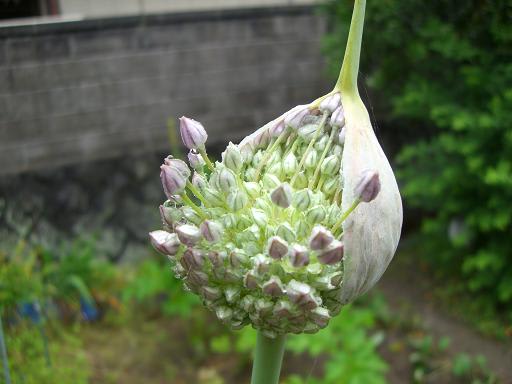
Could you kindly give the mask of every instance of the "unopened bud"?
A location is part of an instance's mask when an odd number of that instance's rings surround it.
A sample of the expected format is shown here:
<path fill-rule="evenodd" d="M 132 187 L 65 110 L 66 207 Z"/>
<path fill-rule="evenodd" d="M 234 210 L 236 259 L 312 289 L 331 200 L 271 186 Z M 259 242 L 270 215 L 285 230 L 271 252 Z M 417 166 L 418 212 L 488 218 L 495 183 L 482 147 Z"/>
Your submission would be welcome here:
<path fill-rule="evenodd" d="M 336 189 L 339 187 L 341 188 L 339 183 L 339 179 L 337 178 L 330 178 L 327 182 L 326 181 L 322 187 L 322 191 L 327 195 L 330 195 L 335 193 Z"/>
<path fill-rule="evenodd" d="M 172 234 L 162 230 L 156 230 L 158 231 L 153 231 L 149 233 L 151 243 L 156 250 L 161 253 L 165 255 L 175 255 L 179 249 L 180 243 L 176 234 Z"/>
<path fill-rule="evenodd" d="M 295 240 L 296 236 L 292 227 L 286 222 L 279 224 L 279 225 L 276 230 L 276 235 L 279 236 L 285 240 L 289 242 L 291 242 Z"/>
<path fill-rule="evenodd" d="M 290 185 L 287 183 L 283 183 L 271 192 L 270 196 L 273 203 L 282 208 L 287 208 L 290 206 L 292 199 L 292 191 Z"/>
<path fill-rule="evenodd" d="M 251 208 L 251 214 L 255 223 L 260 227 L 264 228 L 269 225 L 268 224 L 268 217 L 266 213 L 263 210 L 255 208 Z"/>
<path fill-rule="evenodd" d="M 198 172 L 194 172 L 193 176 L 192 174 L 192 179 L 191 181 L 193 185 L 197 188 L 202 191 L 203 189 L 207 188 L 208 184 L 208 183 L 205 177 L 199 173 Z"/>
<path fill-rule="evenodd" d="M 262 289 L 263 293 L 275 297 L 281 296 L 284 294 L 284 290 L 283 285 L 280 279 L 276 276 L 272 276 L 268 281 L 263 284 Z"/>
<path fill-rule="evenodd" d="M 217 307 L 215 308 L 215 312 L 219 320 L 223 322 L 226 322 L 230 320 L 233 314 L 233 310 L 227 307 L 221 306 L 222 307 Z"/>
<path fill-rule="evenodd" d="M 295 267 L 301 267 L 305 266 L 309 264 L 309 253 L 306 247 L 303 246 L 298 244 L 294 244 L 293 246 L 292 244 L 291 250 L 289 256 L 291 264 Z"/>
<path fill-rule="evenodd" d="M 318 260 L 323 264 L 332 265 L 337 263 L 341 261 L 343 257 L 344 252 L 344 248 L 343 243 L 337 240 L 334 240 L 324 249 L 320 252 L 318 256 Z"/>
<path fill-rule="evenodd" d="M 293 111 L 287 114 L 284 120 L 284 124 L 294 129 L 295 129 L 299 128 L 304 118 L 310 114 L 310 111 L 308 106 L 303 106 L 303 107 L 296 109 Z"/>
<path fill-rule="evenodd" d="M 304 211 L 308 209 L 310 205 L 312 200 L 311 191 L 308 189 L 303 189 L 301 190 L 296 192 L 293 197 L 293 205 L 298 209 L 302 211 Z"/>
<path fill-rule="evenodd" d="M 308 179 L 304 171 L 302 171 L 297 174 L 297 176 L 294 185 L 297 189 L 306 188 L 308 185 Z"/>
<path fill-rule="evenodd" d="M 243 160 L 241 152 L 237 145 L 234 145 L 231 141 L 222 155 L 222 160 L 224 165 L 235 172 L 239 172 L 243 165 Z"/>
<path fill-rule="evenodd" d="M 305 301 L 307 301 L 307 297 L 311 294 L 312 289 L 308 284 L 297 281 L 293 279 L 288 283 L 286 290 L 288 296 L 291 302 L 295 303 L 299 305 Z"/>
<path fill-rule="evenodd" d="M 214 221 L 208 220 L 206 220 L 201 223 L 200 228 L 201 233 L 204 238 L 209 242 L 210 242 L 214 243 L 219 241 L 220 240 L 222 236 L 223 230 L 222 226 L 218 223 Z"/>
<path fill-rule="evenodd" d="M 179 221 L 183 216 L 181 211 L 177 208 L 172 207 L 168 207 L 164 205 L 160 205 L 159 207 L 160 213 L 163 223 L 171 227 L 174 227 Z"/>
<path fill-rule="evenodd" d="M 270 259 L 262 254 L 259 254 L 254 257 L 251 260 L 254 266 L 254 268 L 259 274 L 263 274 L 269 271 L 270 265 Z"/>
<path fill-rule="evenodd" d="M 316 150 L 310 150 L 307 154 L 304 161 L 304 166 L 308 169 L 313 169 L 317 167 L 318 163 L 318 155 Z"/>
<path fill-rule="evenodd" d="M 248 271 L 244 277 L 244 286 L 249 289 L 254 289 L 258 288 L 258 279 L 256 275 L 253 271 Z"/>
<path fill-rule="evenodd" d="M 338 137 L 338 142 L 340 145 L 344 145 L 346 136 L 346 127 L 343 127 L 340 131 Z"/>
<path fill-rule="evenodd" d="M 325 308 L 321 307 L 317 307 L 310 312 L 310 316 L 313 321 L 316 325 L 321 328 L 325 328 L 328 324 L 329 321 L 331 317 L 328 310 Z"/>
<path fill-rule="evenodd" d="M 182 265 L 187 271 L 193 269 L 198 269 L 202 267 L 204 263 L 204 255 L 198 250 L 192 248 L 188 248 L 184 253 L 182 258 L 180 262 L 182 263 Z"/>
<path fill-rule="evenodd" d="M 298 135 L 304 140 L 304 141 L 309 142 L 312 140 L 319 126 L 316 124 L 306 124 L 302 126 L 297 130 Z"/>
<path fill-rule="evenodd" d="M 261 193 L 261 189 L 258 183 L 256 182 L 245 182 L 243 183 L 246 190 L 250 197 L 255 198 L 259 197 Z"/>
<path fill-rule="evenodd" d="M 320 250 L 325 248 L 334 241 L 334 237 L 330 231 L 325 228 L 321 226 L 314 226 L 309 242 L 309 247 L 314 250 Z"/>
<path fill-rule="evenodd" d="M 278 177 L 272 174 L 267 173 L 263 176 L 262 180 L 263 186 L 267 189 L 273 189 L 277 187 L 281 184 L 281 182 Z"/>
<path fill-rule="evenodd" d="M 232 251 L 231 251 L 229 255 L 229 261 L 231 266 L 237 268 L 241 265 L 246 263 L 248 261 L 248 257 L 246 253 L 241 249 L 236 249 Z"/>
<path fill-rule="evenodd" d="M 185 162 L 179 159 L 174 158 L 170 155 L 164 159 L 164 165 L 168 166 L 174 169 L 180 173 L 186 178 L 190 177 L 191 172 L 189 168 Z"/>
<path fill-rule="evenodd" d="M 236 177 L 232 170 L 229 169 L 225 167 L 222 167 L 218 172 L 216 181 L 218 189 L 224 192 L 224 193 L 228 193 L 231 189 L 237 187 L 237 184 Z"/>
<path fill-rule="evenodd" d="M 283 300 L 279 300 L 274 307 L 273 312 L 274 315 L 278 318 L 288 317 L 292 315 L 292 308 L 291 304 L 287 301 Z"/>
<path fill-rule="evenodd" d="M 204 145 L 207 139 L 207 134 L 202 124 L 199 122 L 190 118 L 184 117 L 180 117 L 180 131 L 182 140 L 185 146 L 190 149 L 195 149 L 204 148 Z"/>
<path fill-rule="evenodd" d="M 202 287 L 201 291 L 204 297 L 209 300 L 217 300 L 222 297 L 222 293 L 220 289 L 213 287 L 206 286 Z"/>
<path fill-rule="evenodd" d="M 336 110 L 332 113 L 330 121 L 331 126 L 336 127 L 343 127 L 345 124 L 345 119 L 343 106 L 340 105 Z"/>
<path fill-rule="evenodd" d="M 341 104 L 341 98 L 340 93 L 336 92 L 336 93 L 330 95 L 323 99 L 319 106 L 319 109 L 323 112 L 327 112 L 331 113 L 335 111 Z"/>
<path fill-rule="evenodd" d="M 188 224 L 184 224 L 176 227 L 176 233 L 180 241 L 184 244 L 188 246 L 193 246 L 198 243 L 201 238 L 201 231 L 196 226 Z"/>
<path fill-rule="evenodd" d="M 268 246 L 268 255 L 274 259 L 280 259 L 287 255 L 288 251 L 288 243 L 284 240 L 278 236 L 274 236 L 269 239 Z"/>
<path fill-rule="evenodd" d="M 283 162 L 282 167 L 285 174 L 290 175 L 294 174 L 296 171 L 298 167 L 298 162 L 296 156 L 291 152 L 284 158 Z"/>
<path fill-rule="evenodd" d="M 311 223 L 319 223 L 323 221 L 325 219 L 326 213 L 325 207 L 322 205 L 318 205 L 311 208 L 306 212 L 306 216 L 307 220 Z"/>
<path fill-rule="evenodd" d="M 188 206 L 185 206 L 181 208 L 183 215 L 188 221 L 198 225 L 202 220 L 202 217 L 192 208 Z"/>
<path fill-rule="evenodd" d="M 324 159 L 321 165 L 321 173 L 325 175 L 334 175 L 339 171 L 340 163 L 340 159 L 335 155 L 330 155 Z"/>
<path fill-rule="evenodd" d="M 187 179 L 175 168 L 168 165 L 161 165 L 161 171 L 160 176 L 163 188 L 166 195 L 170 200 L 174 195 L 183 193 L 185 188 Z"/>
<path fill-rule="evenodd" d="M 275 123 L 271 128 L 270 126 L 269 132 L 272 137 L 277 137 L 281 135 L 285 130 L 285 124 L 283 120 L 282 120 L 275 122 Z"/>
<path fill-rule="evenodd" d="M 380 192 L 381 186 L 379 175 L 376 170 L 367 170 L 362 173 L 360 180 L 356 186 L 354 192 L 355 196 L 364 202 L 369 202 L 375 199 Z"/>
<path fill-rule="evenodd" d="M 228 195 L 227 199 L 227 203 L 230 208 L 235 212 L 240 210 L 244 208 L 248 203 L 248 197 L 246 193 L 245 192 L 238 189 L 233 189 Z"/>

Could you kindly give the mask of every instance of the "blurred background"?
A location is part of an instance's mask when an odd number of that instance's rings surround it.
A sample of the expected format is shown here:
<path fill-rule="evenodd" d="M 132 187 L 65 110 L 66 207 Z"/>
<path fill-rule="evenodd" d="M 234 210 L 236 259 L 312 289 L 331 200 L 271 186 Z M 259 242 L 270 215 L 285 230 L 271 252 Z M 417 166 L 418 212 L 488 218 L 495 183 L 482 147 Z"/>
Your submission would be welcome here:
<path fill-rule="evenodd" d="M 293 106 L 308 102 L 331 90 L 341 63 L 353 4 L 352 0 L 0 0 L 0 330 L 0 383 L 127 383 L 243 383 L 249 381 L 255 333 L 250 328 L 233 333 L 221 325 L 173 278 L 168 263 L 148 246 L 147 233 L 161 225 L 157 206 L 164 200 L 158 168 L 164 155 L 184 156 L 176 131 L 176 119 L 184 114 L 203 122 L 209 133 L 208 150 L 218 155 L 230 140 L 235 142 Z M 283 383 L 366 384 L 391 383 L 512 383 L 512 23 L 512 1 L 505 0 L 368 1 L 359 86 L 378 137 L 396 172 L 406 206 L 401 247 L 383 278 L 372 292 L 348 307 L 327 328 L 315 335 L 290 336 L 282 375 Z"/>

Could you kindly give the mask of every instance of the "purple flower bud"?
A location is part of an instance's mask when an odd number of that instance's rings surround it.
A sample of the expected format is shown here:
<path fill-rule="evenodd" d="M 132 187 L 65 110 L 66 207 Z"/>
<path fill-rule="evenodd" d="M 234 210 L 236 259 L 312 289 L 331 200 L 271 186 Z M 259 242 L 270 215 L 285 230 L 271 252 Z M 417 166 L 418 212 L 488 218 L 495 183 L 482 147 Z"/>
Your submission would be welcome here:
<path fill-rule="evenodd" d="M 243 264 L 247 263 L 248 257 L 244 251 L 240 249 L 236 249 L 232 251 L 231 251 L 229 255 L 229 261 L 231 266 L 237 268 L 242 264 Z"/>
<path fill-rule="evenodd" d="M 291 302 L 296 304 L 301 305 L 306 302 L 308 302 L 311 296 L 312 290 L 308 284 L 296 281 L 297 280 L 291 280 L 288 284 L 286 289 L 287 295 Z"/>
<path fill-rule="evenodd" d="M 254 257 L 251 260 L 257 273 L 262 274 L 268 272 L 270 265 L 270 260 L 262 254 L 259 254 Z"/>
<path fill-rule="evenodd" d="M 362 173 L 360 180 L 357 184 L 354 191 L 355 196 L 364 202 L 369 202 L 375 199 L 380 192 L 381 186 L 379 175 L 376 170 L 367 170 Z"/>
<path fill-rule="evenodd" d="M 266 130 L 261 132 L 254 137 L 253 142 L 256 148 L 263 148 L 267 147 L 270 142 L 271 138 L 270 134 L 268 130 Z"/>
<path fill-rule="evenodd" d="M 294 244 L 293 246 L 292 244 L 291 250 L 289 256 L 291 264 L 295 267 L 301 267 L 305 266 L 309 264 L 309 253 L 306 247 L 303 246 L 298 244 Z"/>
<path fill-rule="evenodd" d="M 176 227 L 176 233 L 180 241 L 185 245 L 189 246 L 193 246 L 198 243 L 201 238 L 201 231 L 196 226 L 188 224 L 184 224 Z"/>
<path fill-rule="evenodd" d="M 201 288 L 202 294 L 205 299 L 214 301 L 222 297 L 222 293 L 220 289 L 213 287 L 205 286 Z"/>
<path fill-rule="evenodd" d="M 309 245 L 311 249 L 316 250 L 320 250 L 326 248 L 334 239 L 334 237 L 330 231 L 325 228 L 321 226 L 315 226 L 312 231 L 312 233 L 309 241 Z"/>
<path fill-rule="evenodd" d="M 202 124 L 197 121 L 183 116 L 179 119 L 180 121 L 180 131 L 183 143 L 187 148 L 191 149 L 195 149 L 204 148 L 204 145 L 207 139 L 207 134 Z"/>
<path fill-rule="evenodd" d="M 263 293 L 275 297 L 281 296 L 284 294 L 284 290 L 283 285 L 281 281 L 278 276 L 272 276 L 268 281 L 263 284 L 262 289 Z"/>
<path fill-rule="evenodd" d="M 193 176 L 192 174 L 192 179 L 191 181 L 193 185 L 201 191 L 206 188 L 208 187 L 207 181 L 205 177 L 197 172 L 194 172 Z"/>
<path fill-rule="evenodd" d="M 303 121 L 306 116 L 310 115 L 310 111 L 308 106 L 304 106 L 302 107 L 297 109 L 287 114 L 284 120 L 285 127 L 286 126 L 288 126 L 294 129 L 296 129 L 300 127 Z"/>
<path fill-rule="evenodd" d="M 226 253 L 221 251 L 221 252 L 212 250 L 208 252 L 208 258 L 214 267 L 217 268 L 221 267 L 224 263 L 224 261 L 227 257 Z"/>
<path fill-rule="evenodd" d="M 336 110 L 332 113 L 330 121 L 331 126 L 336 127 L 343 127 L 345 124 L 345 119 L 343 106 L 340 105 Z"/>
<path fill-rule="evenodd" d="M 290 185 L 287 183 L 283 183 L 271 192 L 270 196 L 273 203 L 280 207 L 284 208 L 288 208 L 290 206 L 292 199 L 292 191 Z"/>
<path fill-rule="evenodd" d="M 337 240 L 334 240 L 324 249 L 320 252 L 318 256 L 318 260 L 323 264 L 332 265 L 337 263 L 341 261 L 343 257 L 344 251 L 344 247 L 343 243 Z"/>
<path fill-rule="evenodd" d="M 203 168 L 205 164 L 205 162 L 201 154 L 200 154 L 195 150 L 191 149 L 188 154 L 187 156 L 189 161 L 190 166 L 195 170 L 201 171 Z"/>
<path fill-rule="evenodd" d="M 203 237 L 209 242 L 214 243 L 218 242 L 221 238 L 223 231 L 223 230 L 222 226 L 218 223 L 213 221 L 208 220 L 204 220 L 200 225 L 200 230 Z"/>
<path fill-rule="evenodd" d="M 184 253 L 182 258 L 181 258 L 180 262 L 184 268 L 188 271 L 192 269 L 198 269 L 202 267 L 204 263 L 204 255 L 198 250 L 192 248 L 188 248 Z"/>
<path fill-rule="evenodd" d="M 179 249 L 180 243 L 176 235 L 162 230 L 156 230 L 158 231 L 153 231 L 149 233 L 150 241 L 154 248 L 159 252 L 165 255 L 175 255 Z"/>
<path fill-rule="evenodd" d="M 292 314 L 292 307 L 289 302 L 288 302 L 284 300 L 279 300 L 274 307 L 273 312 L 273 313 L 277 318 L 290 317 Z"/>
<path fill-rule="evenodd" d="M 283 120 L 279 120 L 281 121 L 277 121 L 269 130 L 270 135 L 273 137 L 277 137 L 281 135 L 285 130 L 285 124 Z"/>
<path fill-rule="evenodd" d="M 253 271 L 248 271 L 244 277 L 244 286 L 248 288 L 249 289 L 254 289 L 258 288 L 258 279 L 256 275 Z"/>
<path fill-rule="evenodd" d="M 324 112 L 328 112 L 331 113 L 335 111 L 341 104 L 341 97 L 339 92 L 332 94 L 323 99 L 319 106 L 319 109 Z"/>
<path fill-rule="evenodd" d="M 314 323 L 320 327 L 321 328 L 325 328 L 328 324 L 329 321 L 331 317 L 328 310 L 327 309 L 322 307 L 319 307 L 314 309 L 310 312 L 310 316 Z"/>
<path fill-rule="evenodd" d="M 274 259 L 279 259 L 283 258 L 287 253 L 288 255 L 288 243 L 284 240 L 277 236 L 274 236 L 269 239 L 268 244 L 268 255 Z"/>
<path fill-rule="evenodd" d="M 179 159 L 176 159 L 171 156 L 169 156 L 164 159 L 164 165 L 168 166 L 176 170 L 186 178 L 190 177 L 191 172 L 189 168 L 185 162 Z"/>
<path fill-rule="evenodd" d="M 174 195 L 180 194 L 184 191 L 186 184 L 187 179 L 180 173 L 177 169 L 167 165 L 161 165 L 161 171 L 160 176 L 163 188 L 166 195 L 169 199 L 172 199 Z"/>
<path fill-rule="evenodd" d="M 197 286 L 203 286 L 209 283 L 208 275 L 207 274 L 201 271 L 195 270 L 190 270 L 187 276 L 188 280 L 188 281 Z"/>

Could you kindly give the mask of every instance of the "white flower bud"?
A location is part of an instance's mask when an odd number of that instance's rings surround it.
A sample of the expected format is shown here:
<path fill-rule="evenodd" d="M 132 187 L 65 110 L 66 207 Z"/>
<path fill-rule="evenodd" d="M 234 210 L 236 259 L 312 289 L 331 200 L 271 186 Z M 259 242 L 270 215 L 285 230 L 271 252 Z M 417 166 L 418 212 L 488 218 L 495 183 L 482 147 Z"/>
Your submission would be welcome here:
<path fill-rule="evenodd" d="M 311 236 L 309 240 L 309 247 L 313 250 L 320 250 L 325 248 L 334 241 L 334 237 L 331 232 L 325 228 L 321 226 L 314 226 Z"/>
<path fill-rule="evenodd" d="M 305 266 L 309 264 L 309 253 L 306 247 L 303 246 L 298 244 L 294 244 L 291 248 L 289 256 L 291 264 L 295 267 L 301 267 Z"/>
<path fill-rule="evenodd" d="M 248 203 L 248 197 L 246 193 L 245 192 L 238 189 L 233 189 L 228 195 L 227 199 L 227 203 L 230 208 L 234 211 L 236 212 L 244 208 Z"/>
<path fill-rule="evenodd" d="M 198 227 L 191 225 L 187 224 L 183 224 L 176 227 L 176 233 L 180 241 L 185 245 L 189 246 L 193 246 L 198 243 L 201 238 L 201 233 Z"/>
<path fill-rule="evenodd" d="M 316 150 L 312 150 L 307 153 L 307 154 L 304 161 L 304 166 L 308 169 L 313 169 L 317 167 L 318 163 L 318 155 Z"/>
<path fill-rule="evenodd" d="M 259 227 L 265 228 L 268 224 L 268 217 L 266 213 L 263 210 L 255 208 L 251 208 L 251 214 L 254 221 Z"/>
<path fill-rule="evenodd" d="M 293 313 L 293 310 L 291 304 L 287 301 L 283 300 L 279 300 L 274 307 L 273 312 L 273 313 L 276 318 L 286 318 L 290 317 Z"/>
<path fill-rule="evenodd" d="M 326 211 L 323 205 L 318 205 L 311 208 L 306 212 L 306 216 L 307 220 L 311 223 L 318 223 L 322 222 L 325 218 L 326 214 Z"/>
<path fill-rule="evenodd" d="M 280 182 L 279 178 L 272 174 L 268 174 L 268 173 L 264 175 L 262 179 L 263 186 L 267 189 L 271 190 L 277 187 L 281 184 L 281 180 Z"/>
<path fill-rule="evenodd" d="M 273 137 L 277 137 L 281 135 L 285 130 L 285 124 L 283 120 L 280 120 L 276 122 L 275 123 L 269 130 L 270 135 Z"/>
<path fill-rule="evenodd" d="M 230 142 L 227 147 L 225 151 L 222 155 L 222 160 L 225 166 L 235 172 L 239 172 L 243 166 L 243 160 L 241 152 L 237 145 Z"/>
<path fill-rule="evenodd" d="M 381 188 L 381 185 L 378 172 L 375 170 L 367 170 L 362 173 L 359 181 L 355 187 L 354 191 L 354 195 L 358 197 L 361 201 L 365 202 L 369 202 L 375 199 L 379 193 Z"/>
<path fill-rule="evenodd" d="M 327 157 L 323 160 L 323 161 L 321 165 L 321 173 L 325 175 L 334 175 L 338 173 L 340 166 L 340 160 L 336 155 L 332 155 Z"/>
<path fill-rule="evenodd" d="M 207 182 L 205 177 L 199 173 L 198 172 L 194 172 L 193 176 L 192 174 L 192 179 L 191 181 L 193 185 L 201 191 L 208 187 L 208 182 Z"/>
<path fill-rule="evenodd" d="M 268 246 L 267 250 L 270 257 L 274 259 L 280 259 L 287 255 L 288 251 L 288 243 L 283 239 L 278 236 L 274 236 L 269 239 Z"/>
<path fill-rule="evenodd" d="M 258 183 L 256 182 L 244 182 L 243 184 L 245 189 L 251 198 L 255 199 L 261 195 L 261 189 Z"/>
<path fill-rule="evenodd" d="M 214 221 L 208 220 L 204 220 L 201 224 L 199 228 L 204 239 L 205 239 L 209 242 L 214 243 L 218 242 L 221 238 L 223 233 L 223 229 L 221 225 Z"/>
<path fill-rule="evenodd" d="M 283 183 L 271 192 L 270 197 L 272 202 L 278 206 L 282 208 L 287 208 L 290 206 L 292 199 L 292 191 L 290 185 L 287 183 Z"/>
<path fill-rule="evenodd" d="M 309 233 L 310 229 L 310 225 L 307 223 L 305 219 L 301 219 L 297 223 L 296 222 L 294 227 L 297 237 L 306 237 Z"/>
<path fill-rule="evenodd" d="M 332 178 L 328 180 L 327 180 L 322 187 L 322 191 L 327 195 L 331 195 L 335 193 L 338 188 L 341 188 L 339 181 L 337 178 Z"/>
<path fill-rule="evenodd" d="M 195 150 L 191 149 L 188 154 L 187 156 L 189 161 L 190 166 L 195 170 L 198 171 L 202 171 L 205 164 L 205 162 L 201 154 L 200 154 Z"/>
<path fill-rule="evenodd" d="M 181 212 L 182 212 L 185 219 L 195 224 L 199 224 L 200 223 L 202 219 L 195 210 L 188 206 L 185 206 L 181 208 Z"/>
<path fill-rule="evenodd" d="M 165 255 L 175 255 L 179 249 L 180 243 L 176 234 L 172 234 L 162 230 L 156 230 L 158 231 L 153 231 L 149 233 L 151 243 L 156 250 L 161 253 Z"/>
<path fill-rule="evenodd" d="M 221 206 L 224 202 L 224 198 L 223 200 L 221 193 L 216 190 L 212 188 L 206 188 L 201 190 L 202 194 L 203 192 L 203 197 L 213 206 Z"/>
<path fill-rule="evenodd" d="M 308 284 L 297 281 L 293 279 L 287 284 L 286 291 L 287 295 L 291 302 L 296 304 L 300 306 L 306 307 L 309 309 L 314 309 L 317 305 L 312 295 L 312 288 Z"/>
<path fill-rule="evenodd" d="M 325 328 L 328 324 L 329 321 L 331 317 L 328 310 L 327 309 L 322 307 L 319 307 L 314 309 L 310 312 L 310 316 L 314 323 L 320 327 L 321 328 Z"/>
<path fill-rule="evenodd" d="M 240 295 L 240 289 L 236 287 L 229 287 L 225 289 L 224 294 L 227 302 L 231 304 L 238 300 L 238 299 Z"/>
<path fill-rule="evenodd" d="M 192 149 L 196 149 L 203 148 L 205 143 L 207 139 L 207 134 L 202 124 L 195 120 L 185 117 L 180 117 L 180 131 L 183 143 L 187 148 Z"/>
<path fill-rule="evenodd" d="M 284 158 L 282 167 L 285 174 L 290 175 L 294 174 L 297 171 L 298 165 L 297 157 L 291 152 Z"/>
<path fill-rule="evenodd" d="M 323 264 L 333 265 L 341 261 L 343 257 L 344 252 L 344 248 L 343 243 L 337 240 L 333 240 L 327 247 L 320 251 L 318 256 L 318 260 Z"/>
<path fill-rule="evenodd" d="M 229 193 L 230 190 L 237 187 L 236 175 L 229 168 L 223 167 L 217 172 L 217 178 L 215 179 L 216 185 L 214 185 L 216 188 L 225 193 Z"/>
<path fill-rule="evenodd" d="M 225 322 L 227 322 L 232 318 L 233 312 L 230 308 L 222 306 L 218 307 L 216 307 L 215 310 L 216 315 L 220 321 Z"/>
<path fill-rule="evenodd" d="M 327 112 L 331 113 L 337 109 L 341 104 L 341 98 L 340 93 L 336 92 L 336 93 L 330 95 L 323 99 L 319 106 L 319 109 L 323 112 Z"/>
<path fill-rule="evenodd" d="M 303 189 L 296 192 L 295 193 L 293 197 L 293 205 L 298 209 L 302 211 L 306 211 L 309 207 L 312 201 L 311 191 L 308 189 Z"/>
<path fill-rule="evenodd" d="M 306 188 L 308 185 L 308 178 L 305 173 L 306 172 L 302 171 L 298 173 L 295 181 L 294 186 L 295 187 L 299 189 Z"/>
<path fill-rule="evenodd" d="M 338 135 L 338 143 L 343 146 L 345 142 L 346 132 L 346 127 L 343 127 L 340 131 Z"/>
<path fill-rule="evenodd" d="M 343 127 L 345 124 L 345 117 L 344 110 L 342 105 L 341 105 L 332 113 L 330 121 L 331 126 L 336 127 Z"/>
<path fill-rule="evenodd" d="M 279 236 L 285 240 L 289 242 L 291 242 L 295 240 L 296 236 L 291 226 L 286 222 L 279 224 L 276 230 L 276 235 Z"/>
<path fill-rule="evenodd" d="M 297 130 L 298 135 L 306 142 L 310 142 L 313 138 L 318 128 L 318 124 L 305 124 Z"/>
<path fill-rule="evenodd" d="M 161 218 L 164 224 L 168 225 L 169 227 L 173 227 L 182 219 L 183 215 L 180 209 L 172 207 L 168 207 L 164 205 L 160 205 L 159 207 Z"/>

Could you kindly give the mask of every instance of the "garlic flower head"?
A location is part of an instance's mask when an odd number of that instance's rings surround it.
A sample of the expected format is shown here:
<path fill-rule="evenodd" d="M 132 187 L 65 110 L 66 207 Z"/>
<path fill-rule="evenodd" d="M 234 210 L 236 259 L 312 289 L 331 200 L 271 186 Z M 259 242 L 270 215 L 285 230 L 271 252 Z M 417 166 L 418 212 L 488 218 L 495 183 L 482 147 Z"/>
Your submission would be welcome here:
<path fill-rule="evenodd" d="M 396 181 L 389 163 L 374 134 L 367 111 L 357 92 L 357 77 L 365 0 L 357 0 L 340 78 L 333 91 L 309 104 L 295 107 L 243 139 L 237 146 L 230 142 L 220 161 L 212 163 L 205 150 L 206 132 L 200 122 L 182 117 L 180 129 L 184 143 L 191 151 L 189 158 L 193 172 L 181 161 L 167 157 L 162 168 L 161 178 L 168 200 L 159 206 L 164 228 L 150 233 L 150 239 L 155 249 L 169 257 L 176 276 L 182 279 L 186 288 L 201 297 L 202 301 L 223 322 L 237 330 L 249 324 L 268 337 L 289 333 L 313 333 L 326 326 L 331 318 L 339 313 L 343 306 L 368 290 L 379 280 L 392 258 L 398 244 L 402 222 L 402 205 Z"/>

